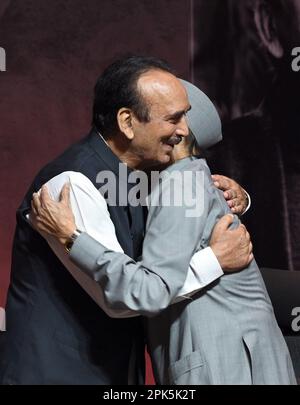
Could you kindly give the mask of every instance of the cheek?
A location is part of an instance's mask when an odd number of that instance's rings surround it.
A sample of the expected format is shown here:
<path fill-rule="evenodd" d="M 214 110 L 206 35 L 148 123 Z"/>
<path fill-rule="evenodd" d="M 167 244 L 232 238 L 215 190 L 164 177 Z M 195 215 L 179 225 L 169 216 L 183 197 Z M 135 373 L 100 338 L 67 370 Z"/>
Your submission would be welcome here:
<path fill-rule="evenodd" d="M 174 135 L 175 130 L 173 125 L 166 123 L 164 123 L 156 129 L 156 131 L 154 134 L 155 140 L 154 142 L 159 145 L 162 145 L 166 140 L 168 138 Z"/>
<path fill-rule="evenodd" d="M 137 133 L 134 139 L 135 147 L 141 151 L 148 156 L 154 157 L 159 154 L 165 154 L 164 146 L 162 142 L 162 139 L 173 135 L 174 131 L 174 125 L 167 122 L 161 122 L 159 123 L 150 123 L 145 126 L 141 127 Z"/>
<path fill-rule="evenodd" d="M 155 157 L 160 146 L 160 138 L 156 137 L 153 132 L 149 131 L 144 131 L 144 132 L 135 137 L 132 144 L 136 152 L 143 155 L 145 159 Z"/>

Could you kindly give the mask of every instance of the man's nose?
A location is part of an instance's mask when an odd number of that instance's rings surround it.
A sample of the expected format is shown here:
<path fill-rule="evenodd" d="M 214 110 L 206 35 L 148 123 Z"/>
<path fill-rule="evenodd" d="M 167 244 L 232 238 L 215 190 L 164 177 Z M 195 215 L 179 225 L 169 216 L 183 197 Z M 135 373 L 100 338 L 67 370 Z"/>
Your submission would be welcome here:
<path fill-rule="evenodd" d="M 178 125 L 176 131 L 176 135 L 183 136 L 183 137 L 187 137 L 189 134 L 189 129 L 186 115 L 183 115 L 178 123 Z"/>

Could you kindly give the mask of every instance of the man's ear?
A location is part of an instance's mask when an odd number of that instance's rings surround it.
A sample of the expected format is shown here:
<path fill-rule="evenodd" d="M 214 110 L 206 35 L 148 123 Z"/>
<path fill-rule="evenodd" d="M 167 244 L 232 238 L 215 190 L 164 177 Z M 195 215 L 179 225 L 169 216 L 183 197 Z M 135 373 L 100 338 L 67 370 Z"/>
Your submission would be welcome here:
<path fill-rule="evenodd" d="M 271 6 L 267 4 L 264 0 L 256 0 L 255 8 L 254 13 L 255 24 L 259 34 L 260 38 L 270 54 L 274 57 L 278 59 L 282 58 L 284 55 L 284 50 L 282 45 L 279 39 L 278 32 L 278 28 L 276 22 L 275 17 L 272 13 Z"/>
<path fill-rule="evenodd" d="M 117 114 L 117 118 L 119 129 L 130 141 L 134 138 L 134 133 L 132 125 L 133 115 L 133 113 L 131 109 L 127 108 L 124 107 L 119 110 Z"/>

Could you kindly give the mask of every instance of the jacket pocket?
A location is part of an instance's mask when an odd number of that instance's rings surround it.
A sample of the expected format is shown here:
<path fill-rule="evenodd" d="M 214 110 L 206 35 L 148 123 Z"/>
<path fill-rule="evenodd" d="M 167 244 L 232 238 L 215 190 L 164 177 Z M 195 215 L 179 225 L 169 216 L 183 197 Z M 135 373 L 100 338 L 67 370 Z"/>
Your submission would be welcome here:
<path fill-rule="evenodd" d="M 193 352 L 177 361 L 171 364 L 169 368 L 169 376 L 170 384 L 183 385 L 188 385 L 209 384 L 209 378 L 200 350 Z"/>

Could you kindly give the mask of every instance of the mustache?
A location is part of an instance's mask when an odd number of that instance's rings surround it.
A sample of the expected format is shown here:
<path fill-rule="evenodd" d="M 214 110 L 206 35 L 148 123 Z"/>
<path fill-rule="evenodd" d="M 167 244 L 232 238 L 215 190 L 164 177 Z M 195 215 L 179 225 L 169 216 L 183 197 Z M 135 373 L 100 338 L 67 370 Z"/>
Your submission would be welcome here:
<path fill-rule="evenodd" d="M 179 144 L 182 141 L 183 137 L 178 135 L 174 135 L 176 136 L 172 136 L 164 139 L 163 142 L 171 146 L 175 146 Z"/>

